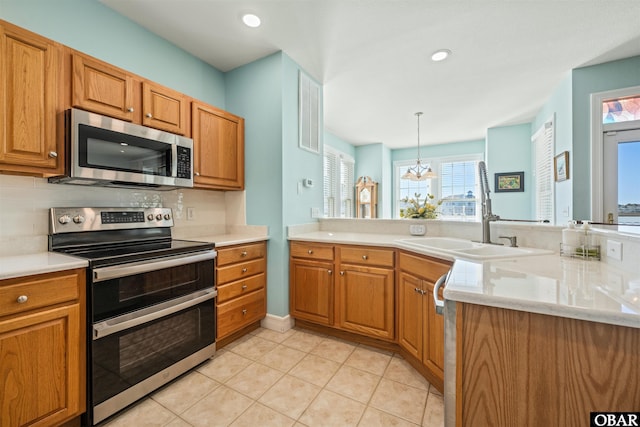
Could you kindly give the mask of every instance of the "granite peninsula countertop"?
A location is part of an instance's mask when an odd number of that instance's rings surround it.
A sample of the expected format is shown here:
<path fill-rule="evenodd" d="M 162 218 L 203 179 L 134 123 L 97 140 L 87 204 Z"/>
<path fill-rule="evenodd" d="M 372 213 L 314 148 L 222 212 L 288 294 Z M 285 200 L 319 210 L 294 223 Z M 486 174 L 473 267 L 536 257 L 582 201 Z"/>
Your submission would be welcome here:
<path fill-rule="evenodd" d="M 447 260 L 454 261 L 444 292 L 445 300 L 477 304 L 617 325 L 640 328 L 640 273 L 624 271 L 609 265 L 604 262 L 563 257 L 558 254 L 527 256 L 479 261 L 466 259 L 435 250 L 420 249 L 400 242 L 410 236 L 404 235 L 319 231 L 289 235 L 288 240 L 393 247 Z"/>

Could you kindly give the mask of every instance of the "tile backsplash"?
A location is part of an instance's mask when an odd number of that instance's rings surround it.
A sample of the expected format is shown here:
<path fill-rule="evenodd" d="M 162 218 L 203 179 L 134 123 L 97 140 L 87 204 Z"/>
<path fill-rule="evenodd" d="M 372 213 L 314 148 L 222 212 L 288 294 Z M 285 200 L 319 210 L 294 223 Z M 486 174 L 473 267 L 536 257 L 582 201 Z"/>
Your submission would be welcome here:
<path fill-rule="evenodd" d="M 199 230 L 207 235 L 223 234 L 228 223 L 238 225 L 244 220 L 244 201 L 243 192 L 229 192 L 182 189 L 163 191 L 93 187 L 79 185 L 49 184 L 46 179 L 20 176 L 0 175 L 0 256 L 15 255 L 46 251 L 49 228 L 48 211 L 50 207 L 168 207 L 173 209 L 175 224 L 174 231 L 183 234 L 185 230 Z M 187 220 L 187 208 L 193 208 L 193 219 Z"/>

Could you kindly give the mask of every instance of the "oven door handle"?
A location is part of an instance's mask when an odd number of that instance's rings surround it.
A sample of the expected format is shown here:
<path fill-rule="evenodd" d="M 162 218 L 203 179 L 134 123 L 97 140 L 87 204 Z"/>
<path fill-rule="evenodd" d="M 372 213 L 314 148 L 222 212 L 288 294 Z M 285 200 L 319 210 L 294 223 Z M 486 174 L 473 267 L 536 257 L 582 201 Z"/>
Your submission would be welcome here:
<path fill-rule="evenodd" d="M 97 268 L 93 269 L 93 282 L 95 283 L 115 278 L 129 276 L 182 265 L 204 261 L 217 258 L 217 252 L 214 250 L 204 252 L 186 256 L 180 255 L 126 264 L 121 265 Z"/>
<path fill-rule="evenodd" d="M 162 303 L 120 316 L 97 323 L 93 324 L 93 341 L 117 332 L 137 326 L 183 310 L 213 299 L 217 296 L 217 290 L 214 288 L 207 288 L 207 289 L 179 298 Z"/>

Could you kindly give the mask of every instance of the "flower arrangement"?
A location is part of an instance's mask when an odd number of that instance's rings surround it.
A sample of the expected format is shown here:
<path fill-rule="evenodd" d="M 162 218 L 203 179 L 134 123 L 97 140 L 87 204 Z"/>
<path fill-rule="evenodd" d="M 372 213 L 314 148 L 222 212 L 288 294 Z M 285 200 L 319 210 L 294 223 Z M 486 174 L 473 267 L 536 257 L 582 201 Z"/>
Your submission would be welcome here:
<path fill-rule="evenodd" d="M 422 203 L 420 201 L 421 194 L 415 193 L 415 198 L 409 198 L 408 196 L 401 200 L 403 202 L 407 204 L 406 208 L 400 210 L 400 216 L 404 218 L 436 219 L 438 215 L 437 208 L 441 205 L 442 201 L 432 202 L 435 197 L 429 193 Z"/>

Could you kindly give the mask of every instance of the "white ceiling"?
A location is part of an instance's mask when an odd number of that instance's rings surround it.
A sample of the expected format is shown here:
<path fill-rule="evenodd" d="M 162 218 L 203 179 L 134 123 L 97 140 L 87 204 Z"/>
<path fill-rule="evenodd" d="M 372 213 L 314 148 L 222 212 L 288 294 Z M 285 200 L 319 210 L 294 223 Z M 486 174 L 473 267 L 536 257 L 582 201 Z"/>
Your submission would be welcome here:
<path fill-rule="evenodd" d="M 381 142 L 392 148 L 415 147 L 417 139 L 415 111 L 424 111 L 421 121 L 421 144 L 430 144 L 482 139 L 490 127 L 530 122 L 564 77 L 574 68 L 640 55 L 640 0 L 240 0 L 101 0 L 104 4 L 222 71 L 227 71 L 281 50 L 324 85 L 324 126 L 338 136 L 356 145 Z M 262 26 L 256 29 L 245 27 L 240 19 L 244 12 L 254 12 L 262 18 Z M 430 60 L 431 53 L 442 47 L 454 52 L 448 61 L 435 63 Z"/>

